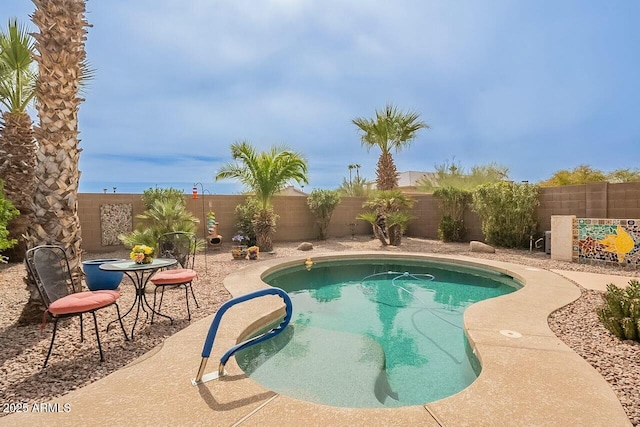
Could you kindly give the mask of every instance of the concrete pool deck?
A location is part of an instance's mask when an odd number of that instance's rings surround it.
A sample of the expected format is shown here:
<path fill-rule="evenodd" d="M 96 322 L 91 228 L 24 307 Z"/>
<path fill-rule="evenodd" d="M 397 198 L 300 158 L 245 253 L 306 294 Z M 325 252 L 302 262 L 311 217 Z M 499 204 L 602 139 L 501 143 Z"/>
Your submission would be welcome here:
<path fill-rule="evenodd" d="M 59 404 L 60 412 L 15 414 L 0 418 L 0 424 L 13 426 L 106 424 L 111 425 L 239 425 L 247 426 L 284 425 L 325 426 L 330 425 L 415 425 L 430 426 L 533 425 L 631 425 L 610 386 L 592 367 L 555 336 L 546 322 L 550 313 L 578 298 L 581 290 L 573 283 L 559 274 L 522 265 L 457 256 L 419 255 L 408 253 L 351 252 L 315 256 L 314 261 L 350 257 L 358 258 L 403 257 L 454 262 L 493 269 L 513 276 L 526 284 L 523 288 L 511 294 L 477 303 L 466 310 L 464 320 L 468 338 L 482 365 L 482 371 L 477 380 L 464 390 L 450 397 L 423 405 L 389 409 L 364 409 L 331 407 L 298 400 L 266 389 L 244 375 L 232 357 L 227 366 L 228 376 L 223 379 L 193 386 L 190 381 L 196 374 L 201 359 L 200 355 L 213 315 L 196 322 L 165 340 L 163 344 L 129 365 L 100 380 L 52 401 Z M 281 308 L 279 297 L 266 297 L 235 306 L 223 318 L 206 372 L 217 371 L 219 357 L 242 336 L 275 317 Z M 260 279 L 262 273 L 282 264 L 294 265 L 304 262 L 304 257 L 263 261 L 237 271 L 227 277 L 224 283 L 234 297 L 266 286 Z M 576 277 L 566 274 L 570 279 L 592 285 L 612 282 L 618 276 L 594 275 Z M 68 404 L 69 412 L 62 412 L 63 404 Z"/>

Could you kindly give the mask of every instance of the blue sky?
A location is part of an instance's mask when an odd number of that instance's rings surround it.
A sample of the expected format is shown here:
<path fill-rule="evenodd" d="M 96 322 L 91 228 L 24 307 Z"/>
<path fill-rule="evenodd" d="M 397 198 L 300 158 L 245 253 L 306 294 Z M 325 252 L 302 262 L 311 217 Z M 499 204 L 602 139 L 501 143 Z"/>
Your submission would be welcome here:
<path fill-rule="evenodd" d="M 200 182 L 212 194 L 232 194 L 242 189 L 231 181 L 214 182 L 214 173 L 230 159 L 229 144 L 245 138 L 260 150 L 283 143 L 307 156 L 310 168 L 308 191 L 313 188 L 338 188 L 351 163 L 361 164 L 361 175 L 374 179 L 378 150 L 367 153 L 351 120 L 355 117 L 370 117 L 389 101 L 402 109 L 418 111 L 432 129 L 421 131 L 412 146 L 394 156 L 399 171 L 426 170 L 453 158 L 466 167 L 495 161 L 509 167 L 511 179 L 535 182 L 547 178 L 556 170 L 586 164 L 605 170 L 637 166 L 640 158 L 640 121 L 637 117 L 640 94 L 640 30 L 635 19 L 640 15 L 640 3 L 634 0 L 610 2 L 558 0 L 451 1 L 399 0 L 394 2 L 345 0 L 261 0 L 192 0 L 188 2 L 164 0 L 95 0 L 87 2 L 88 20 L 94 26 L 88 31 L 87 56 L 96 72 L 80 109 L 82 192 L 97 192 L 117 186 L 119 192 L 139 192 L 152 186 L 173 186 L 189 192 L 193 182 Z M 1 0 L 0 25 L 5 29 L 8 16 L 28 23 L 34 6 L 28 0 Z"/>

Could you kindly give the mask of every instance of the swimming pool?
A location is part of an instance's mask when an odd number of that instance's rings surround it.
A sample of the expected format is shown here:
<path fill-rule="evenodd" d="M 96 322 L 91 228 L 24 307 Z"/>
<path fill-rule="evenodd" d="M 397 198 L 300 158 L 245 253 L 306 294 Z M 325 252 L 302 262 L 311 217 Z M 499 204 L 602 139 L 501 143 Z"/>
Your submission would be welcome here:
<path fill-rule="evenodd" d="M 350 259 L 316 263 L 308 270 L 301 264 L 272 272 L 263 277 L 264 282 L 288 291 L 295 310 L 290 326 L 278 337 L 238 353 L 236 358 L 241 368 L 252 378 L 266 387 L 285 395 L 312 402 L 345 407 L 394 407 L 428 403 L 456 393 L 471 384 L 477 377 L 480 368 L 468 345 L 462 326 L 462 316 L 466 308 L 475 302 L 513 292 L 522 285 L 509 276 L 489 270 L 431 261 L 375 259 Z"/>

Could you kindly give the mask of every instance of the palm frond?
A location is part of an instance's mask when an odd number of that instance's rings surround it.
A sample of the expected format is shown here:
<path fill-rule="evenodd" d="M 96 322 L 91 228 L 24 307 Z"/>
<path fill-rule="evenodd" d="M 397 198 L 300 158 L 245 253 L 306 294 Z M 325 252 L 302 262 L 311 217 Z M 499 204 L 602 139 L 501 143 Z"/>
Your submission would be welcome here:
<path fill-rule="evenodd" d="M 259 153 L 245 140 L 231 145 L 231 149 L 233 161 L 222 166 L 218 171 L 215 177 L 216 180 L 225 179 L 236 179 L 255 195 L 264 210 L 268 207 L 272 197 L 280 191 L 290 182 L 307 183 L 307 174 L 308 168 L 306 160 L 303 155 L 291 150 L 285 146 L 273 147 L 268 151 Z"/>
<path fill-rule="evenodd" d="M 32 57 L 35 47 L 35 41 L 29 34 L 25 26 L 19 24 L 16 18 L 9 18 L 7 30 L 0 33 L 0 101 L 10 112 L 21 113 L 25 111 L 29 103 L 34 99 L 36 75 Z"/>

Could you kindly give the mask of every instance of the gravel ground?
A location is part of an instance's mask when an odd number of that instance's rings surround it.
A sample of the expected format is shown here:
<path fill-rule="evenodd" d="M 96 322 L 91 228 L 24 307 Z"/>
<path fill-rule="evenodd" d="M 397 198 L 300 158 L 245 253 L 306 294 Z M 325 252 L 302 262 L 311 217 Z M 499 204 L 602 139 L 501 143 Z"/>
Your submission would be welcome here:
<path fill-rule="evenodd" d="M 46 369 L 41 369 L 51 337 L 52 323 L 48 322 L 43 332 L 39 325 L 19 326 L 15 323 L 27 298 L 23 279 L 25 272 L 23 264 L 0 265 L 0 366 L 0 403 L 36 403 L 60 396 L 97 380 L 123 367 L 160 344 L 165 338 L 188 326 L 183 290 L 171 290 L 165 295 L 162 312 L 174 317 L 173 325 L 164 319 L 136 327 L 135 341 L 125 341 L 118 327 L 106 331 L 106 324 L 115 317 L 115 308 L 98 311 L 98 321 L 105 360 L 100 364 L 92 321 L 85 322 L 85 341 L 80 343 L 78 318 L 60 322 L 54 348 Z M 634 425 L 640 424 L 640 345 L 632 342 L 621 342 L 599 324 L 595 310 L 602 302 L 602 293 L 582 289 L 582 297 L 552 314 L 549 319 L 550 327 L 562 340 L 596 368 L 611 385 Z M 314 242 L 314 248 L 310 255 L 334 251 L 364 250 L 448 253 L 518 263 L 545 269 L 559 269 L 632 276 L 640 276 L 640 270 L 623 270 L 615 266 L 590 265 L 553 261 L 545 254 L 514 250 L 498 249 L 495 254 L 470 254 L 468 244 L 446 244 L 436 241 L 405 237 L 400 248 L 390 247 L 382 248 L 377 240 L 361 237 L 354 239 L 332 239 L 322 242 Z M 205 255 L 199 255 L 196 264 L 199 276 L 193 286 L 201 308 L 192 308 L 192 317 L 194 321 L 215 312 L 230 296 L 222 285 L 223 278 L 238 268 L 256 261 L 233 261 L 227 249 L 221 251 L 207 252 L 205 272 Z M 262 259 L 300 255 L 296 248 L 299 242 L 282 243 L 277 242 L 274 254 L 261 254 Z M 135 290 L 125 277 L 118 306 L 125 310 L 132 304 Z M 85 259 L 127 257 L 127 251 L 86 254 Z M 129 334 L 133 319 L 125 317 L 125 327 Z"/>

